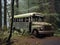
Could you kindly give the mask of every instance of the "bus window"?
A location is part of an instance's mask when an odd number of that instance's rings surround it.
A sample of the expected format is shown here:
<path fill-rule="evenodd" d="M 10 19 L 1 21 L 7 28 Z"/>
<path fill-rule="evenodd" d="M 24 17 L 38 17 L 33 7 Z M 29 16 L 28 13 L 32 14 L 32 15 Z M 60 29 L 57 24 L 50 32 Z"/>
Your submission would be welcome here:
<path fill-rule="evenodd" d="M 25 18 L 23 18 L 23 22 L 25 22 Z"/>
<path fill-rule="evenodd" d="M 41 22 L 41 18 L 39 16 L 39 22 Z"/>
<path fill-rule="evenodd" d="M 14 17 L 13 22 L 15 22 L 15 18 Z"/>
<path fill-rule="evenodd" d="M 19 21 L 20 23 L 20 19 L 19 17 Z"/>
<path fill-rule="evenodd" d="M 33 15 L 32 19 L 33 17 L 33 21 L 41 22 L 44 21 L 44 17 L 39 15 Z"/>
<path fill-rule="evenodd" d="M 34 23 L 36 20 L 38 22 L 39 21 L 39 17 L 38 16 L 34 16 L 33 19 Z"/>
<path fill-rule="evenodd" d="M 23 18 L 21 18 L 21 22 L 23 22 Z"/>
<path fill-rule="evenodd" d="M 19 22 L 19 18 L 17 18 L 17 22 Z"/>
<path fill-rule="evenodd" d="M 20 17 L 19 21 L 22 22 L 22 19 Z"/>
<path fill-rule="evenodd" d="M 15 19 L 16 21 L 17 23 L 17 18 Z"/>
<path fill-rule="evenodd" d="M 29 20 L 29 18 L 27 16 L 25 20 L 26 20 L 27 23 Z"/>
<path fill-rule="evenodd" d="M 44 17 L 40 17 L 41 21 L 43 22 L 44 21 Z"/>

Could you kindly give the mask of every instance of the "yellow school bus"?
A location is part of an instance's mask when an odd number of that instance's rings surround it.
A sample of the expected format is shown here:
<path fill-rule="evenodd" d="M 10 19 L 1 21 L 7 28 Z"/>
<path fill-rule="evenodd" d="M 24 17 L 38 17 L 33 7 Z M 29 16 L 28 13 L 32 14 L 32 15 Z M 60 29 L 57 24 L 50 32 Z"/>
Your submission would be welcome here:
<path fill-rule="evenodd" d="M 22 29 L 26 31 L 26 32 L 30 32 L 32 34 L 36 36 L 36 35 L 40 34 L 43 35 L 41 34 L 46 34 L 47 36 L 47 34 L 51 36 L 53 36 L 54 32 L 54 26 L 53 28 L 52 24 L 45 22 L 44 19 L 45 19 L 43 14 L 35 12 L 31 13 L 28 13 L 24 14 L 14 15 L 14 20 L 13 27 L 17 29 Z"/>

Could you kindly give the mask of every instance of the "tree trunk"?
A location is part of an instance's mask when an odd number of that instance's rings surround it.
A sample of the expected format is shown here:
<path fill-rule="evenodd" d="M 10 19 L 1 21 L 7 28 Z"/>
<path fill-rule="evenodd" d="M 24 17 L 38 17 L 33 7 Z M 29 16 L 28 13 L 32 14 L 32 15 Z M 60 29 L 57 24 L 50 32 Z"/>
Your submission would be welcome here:
<path fill-rule="evenodd" d="M 10 33 L 7 41 L 10 42 L 10 40 L 12 36 L 12 29 L 13 25 L 14 13 L 14 0 L 11 0 L 11 5 L 12 9 L 11 14 L 12 18 L 11 25 Z"/>
<path fill-rule="evenodd" d="M 6 19 L 7 15 L 7 0 L 4 0 L 4 24 L 6 27 L 7 23 Z"/>
<path fill-rule="evenodd" d="M 16 8 L 16 14 L 20 13 L 19 12 L 18 10 L 19 6 L 19 0 L 16 0 L 16 6 L 17 10 Z"/>
<path fill-rule="evenodd" d="M 16 6 L 18 9 L 19 6 L 19 2 L 18 4 L 19 0 L 16 0 Z"/>
<path fill-rule="evenodd" d="M 2 10 L 1 0 L 0 1 L 0 30 L 2 26 L 2 13 L 1 8 Z"/>

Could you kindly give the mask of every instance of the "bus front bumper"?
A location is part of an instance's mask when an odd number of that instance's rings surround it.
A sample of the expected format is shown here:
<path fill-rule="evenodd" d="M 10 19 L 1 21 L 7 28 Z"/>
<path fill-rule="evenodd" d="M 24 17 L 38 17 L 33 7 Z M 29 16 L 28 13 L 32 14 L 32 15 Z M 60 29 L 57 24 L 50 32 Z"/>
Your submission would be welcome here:
<path fill-rule="evenodd" d="M 39 31 L 39 34 L 49 34 L 54 33 L 54 31 Z"/>

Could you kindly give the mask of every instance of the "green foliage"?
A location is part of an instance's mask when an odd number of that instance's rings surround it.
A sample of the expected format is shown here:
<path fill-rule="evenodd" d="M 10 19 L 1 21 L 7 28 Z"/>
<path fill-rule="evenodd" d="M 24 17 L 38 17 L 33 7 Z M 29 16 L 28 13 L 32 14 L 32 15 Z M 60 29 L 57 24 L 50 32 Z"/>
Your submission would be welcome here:
<path fill-rule="evenodd" d="M 59 35 L 60 37 L 60 28 L 56 30 L 54 36 L 58 37 Z"/>
<path fill-rule="evenodd" d="M 49 0 L 38 0 L 36 1 L 36 0 L 19 0 L 19 8 L 17 9 L 17 7 L 16 6 L 14 7 L 15 8 L 15 14 L 19 13 L 19 14 L 22 14 L 22 13 L 27 13 L 27 12 L 40 12 L 40 13 L 43 13 L 46 14 L 46 20 L 47 22 L 51 23 L 57 27 L 60 27 L 60 15 L 55 15 L 55 14 L 49 15 L 54 12 L 51 12 L 51 10 L 50 10 L 51 8 L 53 9 L 54 8 L 56 11 L 57 14 L 60 11 L 59 8 L 60 7 L 59 5 L 60 4 L 59 1 L 57 0 L 58 2 L 56 2 L 56 0 L 54 1 L 55 2 L 54 5 L 49 3 L 53 3 L 52 1 Z M 55 7 L 53 7 L 53 6 L 55 6 Z M 17 11 L 19 11 L 17 12 Z M 52 6 L 52 7 L 51 6 Z M 53 10 L 52 11 L 53 11 Z"/>
<path fill-rule="evenodd" d="M 49 9 L 50 5 L 49 6 L 49 1 L 47 0 L 41 1 L 43 0 L 36 0 L 38 1 L 34 0 L 19 0 L 19 7 L 20 8 L 16 9 L 16 5 L 15 8 L 15 13 L 16 11 L 17 9 L 19 11 L 17 12 L 22 13 L 33 12 L 38 12 L 49 13 Z"/>
<path fill-rule="evenodd" d="M 55 0 L 55 5 L 54 3 L 55 7 L 56 12 L 60 14 L 60 0 Z"/>
<path fill-rule="evenodd" d="M 50 15 L 52 14 L 48 14 L 46 15 L 45 16 L 45 21 L 50 23 L 54 25 L 55 26 L 57 27 L 55 28 L 60 28 L 60 14 L 54 14 Z"/>
<path fill-rule="evenodd" d="M 4 24 L 3 31 L 7 31 L 7 26 L 5 25 Z"/>

